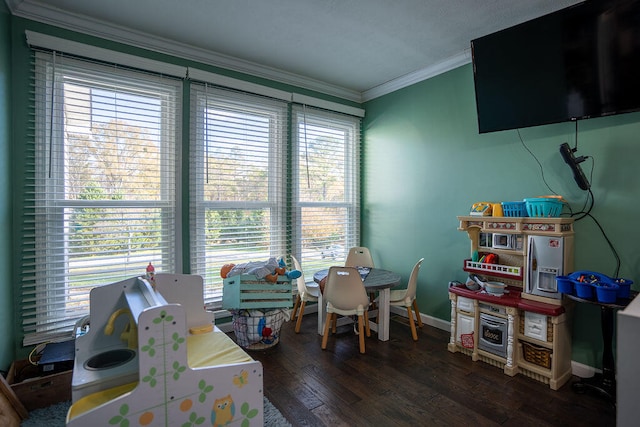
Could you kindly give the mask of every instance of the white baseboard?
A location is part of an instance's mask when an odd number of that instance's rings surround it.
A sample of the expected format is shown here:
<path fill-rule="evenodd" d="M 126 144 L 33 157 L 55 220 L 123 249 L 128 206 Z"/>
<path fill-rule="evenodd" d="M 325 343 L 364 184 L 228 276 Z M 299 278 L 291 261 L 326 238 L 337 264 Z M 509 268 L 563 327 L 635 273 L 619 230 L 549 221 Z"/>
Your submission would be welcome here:
<path fill-rule="evenodd" d="M 572 373 L 577 376 L 583 378 L 588 378 L 593 376 L 597 373 L 601 373 L 602 371 L 591 366 L 586 365 L 572 360 L 571 365 L 572 369 Z"/>
<path fill-rule="evenodd" d="M 596 373 L 601 373 L 601 370 L 575 361 L 571 362 L 573 376 L 574 375 L 583 378 L 591 377 Z M 451 327 L 451 322 L 420 313 L 421 319 L 424 324 L 431 326 L 444 331 L 450 331 Z M 234 331 L 233 330 L 231 321 L 219 324 L 215 325 L 226 333 Z M 406 309 L 399 307 L 390 307 L 390 312 L 405 317 L 407 317 Z M 318 307 L 316 303 L 305 307 L 305 315 L 308 314 L 317 313 Z"/>
<path fill-rule="evenodd" d="M 420 313 L 420 317 L 423 323 L 441 330 L 450 331 L 451 325 L 450 327 L 450 322 Z M 405 308 L 399 307 L 390 307 L 390 312 L 407 318 L 407 313 Z"/>

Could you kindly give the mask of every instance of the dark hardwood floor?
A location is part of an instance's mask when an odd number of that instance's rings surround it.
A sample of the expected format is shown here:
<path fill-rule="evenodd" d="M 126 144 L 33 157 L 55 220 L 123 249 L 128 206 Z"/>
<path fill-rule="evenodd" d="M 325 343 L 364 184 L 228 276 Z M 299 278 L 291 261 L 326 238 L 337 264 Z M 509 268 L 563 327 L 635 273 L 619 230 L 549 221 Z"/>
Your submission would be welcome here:
<path fill-rule="evenodd" d="M 350 326 L 339 327 L 337 336 L 330 337 L 327 350 L 321 351 L 321 337 L 316 332 L 316 314 L 307 314 L 303 319 L 301 332 L 295 335 L 293 322 L 287 322 L 282 327 L 280 344 L 270 349 L 249 353 L 264 365 L 264 394 L 294 426 L 465 426 L 615 426 L 615 408 L 598 396 L 574 393 L 569 383 L 556 392 L 546 385 L 520 375 L 512 377 L 503 374 L 501 369 L 482 362 L 473 362 L 469 356 L 447 351 L 449 333 L 426 325 L 419 332 L 419 342 L 412 341 L 406 319 L 393 315 L 389 342 L 381 342 L 373 335 L 366 339 L 366 354 L 359 354 L 357 337 Z"/>

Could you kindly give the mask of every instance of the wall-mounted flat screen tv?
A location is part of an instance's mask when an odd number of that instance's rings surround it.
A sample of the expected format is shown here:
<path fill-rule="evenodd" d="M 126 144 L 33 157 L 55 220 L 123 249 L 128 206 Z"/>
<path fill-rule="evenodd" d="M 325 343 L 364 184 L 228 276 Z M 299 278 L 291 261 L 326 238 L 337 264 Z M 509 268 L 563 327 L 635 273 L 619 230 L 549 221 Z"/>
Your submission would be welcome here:
<path fill-rule="evenodd" d="M 480 133 L 527 127 L 636 111 L 640 110 L 640 0 L 585 1 L 584 2 L 518 25 L 471 41 L 472 57 L 479 129 Z"/>

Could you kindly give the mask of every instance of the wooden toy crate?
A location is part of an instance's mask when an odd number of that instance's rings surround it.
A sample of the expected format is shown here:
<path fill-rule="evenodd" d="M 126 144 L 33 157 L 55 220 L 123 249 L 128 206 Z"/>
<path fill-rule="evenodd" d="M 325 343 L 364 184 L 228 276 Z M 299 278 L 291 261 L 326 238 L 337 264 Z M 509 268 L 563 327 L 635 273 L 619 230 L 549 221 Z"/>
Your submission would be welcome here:
<path fill-rule="evenodd" d="M 27 411 L 31 411 L 64 401 L 71 400 L 71 394 L 72 370 L 69 370 L 49 375 L 42 376 L 36 365 L 32 365 L 28 360 L 15 360 L 11 365 L 7 377 L 7 382 L 10 386 Z"/>
<path fill-rule="evenodd" d="M 290 308 L 292 307 L 292 287 L 291 280 L 286 276 L 278 276 L 277 281 L 273 283 L 258 279 L 253 275 L 238 275 L 223 279 L 223 309 Z"/>

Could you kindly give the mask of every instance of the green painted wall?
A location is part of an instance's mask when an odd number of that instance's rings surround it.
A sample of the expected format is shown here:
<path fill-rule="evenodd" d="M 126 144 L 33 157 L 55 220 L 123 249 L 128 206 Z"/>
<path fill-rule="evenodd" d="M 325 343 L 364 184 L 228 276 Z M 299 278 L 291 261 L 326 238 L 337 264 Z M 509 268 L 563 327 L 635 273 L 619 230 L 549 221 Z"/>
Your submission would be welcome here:
<path fill-rule="evenodd" d="M 14 357 L 14 296 L 11 278 L 11 258 L 12 251 L 10 230 L 12 230 L 11 201 L 11 165 L 10 161 L 11 145 L 11 57 L 11 18 L 5 2 L 0 2 L 0 194 L 5 195 L 0 200 L 0 229 L 4 231 L 5 235 L 0 241 L 0 370 L 7 370 Z"/>
<path fill-rule="evenodd" d="M 462 270 L 463 259 L 470 257 L 470 245 L 466 234 L 457 230 L 457 215 L 467 215 L 472 202 L 481 201 L 512 201 L 549 194 L 537 162 L 523 145 L 516 130 L 478 135 L 472 69 L 470 64 L 366 103 L 364 170 L 363 243 L 373 249 L 376 262 L 390 269 L 403 272 L 406 280 L 413 264 L 421 257 L 426 257 L 419 279 L 418 301 L 422 312 L 440 319 L 450 321 L 450 304 L 447 291 L 448 281 L 455 279 L 464 281 L 466 275 Z M 640 210 L 640 178 L 637 161 L 640 157 L 640 112 L 612 117 L 587 120 L 579 123 L 579 155 L 591 155 L 596 163 L 591 180 L 596 203 L 592 213 L 604 229 L 617 250 L 622 262 L 620 275 L 636 282 L 640 281 L 640 252 L 637 248 L 639 234 L 634 224 Z M 570 169 L 563 161 L 558 151 L 561 143 L 575 141 L 574 122 L 523 129 L 519 132 L 523 141 L 541 163 L 548 186 L 568 201 L 575 211 L 580 211 L 587 195 L 575 185 Z M 593 220 L 586 218 L 575 224 L 576 235 L 575 268 L 614 274 L 616 261 Z M 578 305 L 575 310 L 573 334 L 573 360 L 595 367 L 601 367 L 600 310 L 594 306 Z M 592 163 L 588 160 L 582 164 L 588 176 Z"/>

